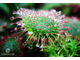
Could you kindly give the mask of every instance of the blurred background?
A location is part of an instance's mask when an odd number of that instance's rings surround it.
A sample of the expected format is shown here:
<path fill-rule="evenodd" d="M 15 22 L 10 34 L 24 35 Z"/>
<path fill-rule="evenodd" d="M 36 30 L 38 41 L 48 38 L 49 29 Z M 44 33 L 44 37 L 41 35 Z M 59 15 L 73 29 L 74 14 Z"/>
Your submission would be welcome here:
<path fill-rule="evenodd" d="M 70 21 L 68 24 L 65 24 L 71 27 L 71 30 L 69 31 L 73 36 L 74 39 L 75 35 L 79 37 L 78 39 L 77 37 L 78 42 L 80 39 L 80 22 L 79 24 L 80 18 L 80 3 L 0 3 L 0 54 L 5 53 L 6 53 L 5 49 L 6 49 L 9 51 L 9 49 L 11 50 L 10 51 L 10 52 L 15 54 L 15 56 L 38 56 L 42 56 L 43 53 L 43 57 L 44 56 L 43 52 L 41 53 L 40 54 L 38 50 L 37 52 L 36 51 L 35 48 L 33 51 L 29 51 L 28 48 L 23 49 L 23 46 L 22 48 L 20 44 L 24 41 L 17 41 L 13 38 L 8 39 L 10 38 L 9 37 L 15 36 L 17 35 L 10 32 L 13 28 L 14 30 L 15 25 L 12 26 L 9 24 L 13 22 L 10 20 L 11 15 L 12 16 L 14 15 L 12 13 L 15 11 L 17 11 L 17 7 L 22 8 L 26 8 L 34 10 L 47 10 L 54 9 L 58 11 L 61 11 L 63 15 L 64 13 L 66 17 L 64 18 Z M 27 50 L 27 52 L 25 52 L 29 55 L 26 55 L 22 52 L 24 51 Z M 30 53 L 35 53 L 35 52 L 37 53 L 35 54 L 36 55 Z M 1 56 L 6 56 L 4 55 L 0 55 Z M 9 48 L 8 50 L 7 48 Z"/>

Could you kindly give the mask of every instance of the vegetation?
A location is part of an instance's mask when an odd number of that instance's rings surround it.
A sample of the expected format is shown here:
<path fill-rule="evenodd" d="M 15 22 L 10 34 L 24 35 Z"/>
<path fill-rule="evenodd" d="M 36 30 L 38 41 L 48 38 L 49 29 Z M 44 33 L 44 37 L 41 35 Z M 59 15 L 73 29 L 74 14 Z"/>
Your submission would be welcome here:
<path fill-rule="evenodd" d="M 0 3 L 0 34 L 0 57 L 5 56 L 9 57 L 10 56 L 20 56 L 25 57 L 23 56 L 32 57 L 80 57 L 80 43 L 79 39 L 80 35 L 80 28 L 79 26 L 80 24 L 78 20 L 80 12 L 80 6 L 77 2 L 77 4 L 67 3 L 40 3 L 42 4 L 34 3 Z M 73 19 L 72 16 L 74 17 L 74 16 L 78 19 Z M 69 17 L 71 17 L 66 19 L 67 15 Z M 15 54 L 13 55 L 9 55 L 13 53 Z M 3 55 L 6 54 L 8 55 Z M 13 15 L 12 13 L 13 11 Z M 62 11 L 62 15 L 61 13 Z"/>

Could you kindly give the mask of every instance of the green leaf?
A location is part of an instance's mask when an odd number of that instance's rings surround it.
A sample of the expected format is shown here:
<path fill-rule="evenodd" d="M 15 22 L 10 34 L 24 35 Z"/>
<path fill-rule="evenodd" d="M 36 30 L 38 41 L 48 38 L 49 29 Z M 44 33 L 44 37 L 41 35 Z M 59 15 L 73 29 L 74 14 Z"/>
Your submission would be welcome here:
<path fill-rule="evenodd" d="M 14 4 L 17 8 L 17 5 L 20 9 L 20 7 L 24 8 L 22 7 L 28 7 L 32 9 L 33 7 L 34 9 L 35 3 L 14 3 Z"/>
<path fill-rule="evenodd" d="M 54 4 L 50 3 L 52 4 L 48 3 L 50 4 L 46 4 L 40 9 L 45 9 L 43 10 L 49 9 L 53 7 L 57 6 L 57 4 Z"/>
<path fill-rule="evenodd" d="M 75 54 L 73 55 L 80 56 L 79 54 Z"/>
<path fill-rule="evenodd" d="M 63 7 L 62 14 L 65 14 L 66 16 L 69 15 L 71 8 L 69 7 L 65 7 L 64 9 Z"/>
<path fill-rule="evenodd" d="M 36 3 L 26 3 L 31 7 L 29 8 L 33 8 L 35 4 Z"/>
<path fill-rule="evenodd" d="M 8 6 L 4 3 L 0 3 L 0 8 L 2 8 L 8 15 L 10 11 Z"/>
<path fill-rule="evenodd" d="M 49 9 L 59 6 L 65 5 L 67 3 L 48 3 L 46 4 L 42 7 L 40 8 L 45 10 Z"/>

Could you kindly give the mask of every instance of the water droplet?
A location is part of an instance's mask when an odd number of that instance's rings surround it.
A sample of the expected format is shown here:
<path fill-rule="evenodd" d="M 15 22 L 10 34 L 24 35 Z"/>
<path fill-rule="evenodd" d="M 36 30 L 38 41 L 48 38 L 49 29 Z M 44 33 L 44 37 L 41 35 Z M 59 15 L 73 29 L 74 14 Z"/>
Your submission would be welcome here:
<path fill-rule="evenodd" d="M 36 44 L 36 47 L 39 47 L 39 44 Z"/>
<path fill-rule="evenodd" d="M 14 20 L 15 18 L 13 15 L 10 19 L 10 20 Z"/>
<path fill-rule="evenodd" d="M 19 40 L 22 40 L 24 38 L 19 38 Z"/>

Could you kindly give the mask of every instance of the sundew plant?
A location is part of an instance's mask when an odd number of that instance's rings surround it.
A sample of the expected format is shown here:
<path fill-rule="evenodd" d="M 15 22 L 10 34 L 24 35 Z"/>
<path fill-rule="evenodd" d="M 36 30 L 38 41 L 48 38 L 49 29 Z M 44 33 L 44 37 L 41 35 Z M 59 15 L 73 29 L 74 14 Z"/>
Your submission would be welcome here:
<path fill-rule="evenodd" d="M 17 16 L 15 17 L 13 16 L 10 18 L 12 21 L 16 19 L 17 18 L 21 18 L 21 20 L 14 23 L 9 24 L 11 25 L 16 24 L 18 25 L 13 29 L 15 30 L 11 30 L 11 32 L 16 31 L 19 29 L 23 32 L 19 32 L 22 34 L 26 32 L 26 34 L 23 34 L 25 35 L 21 38 L 22 40 L 24 36 L 28 36 L 26 40 L 22 45 L 25 46 L 27 44 L 31 45 L 29 47 L 29 49 L 31 49 L 35 41 L 36 43 L 37 41 L 36 47 L 42 48 L 41 49 L 42 52 L 47 44 L 48 45 L 52 43 L 53 42 L 55 41 L 53 40 L 58 40 L 58 37 L 65 38 L 68 34 L 68 30 L 70 30 L 70 29 L 69 25 L 68 27 L 62 25 L 69 22 L 67 20 L 63 20 L 63 19 L 65 16 L 66 15 L 61 15 L 61 11 L 58 11 L 58 13 L 55 9 L 47 10 L 42 10 L 34 11 L 29 9 L 23 8 L 21 8 L 19 9 L 18 10 L 13 12 L 13 14 L 17 14 Z M 20 34 L 19 36 L 21 36 Z M 21 27 L 18 27 L 19 26 Z M 63 30 L 64 29 L 66 30 Z"/>

